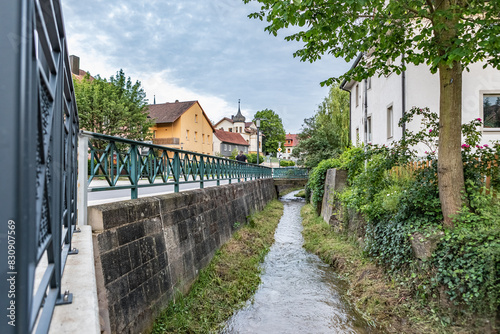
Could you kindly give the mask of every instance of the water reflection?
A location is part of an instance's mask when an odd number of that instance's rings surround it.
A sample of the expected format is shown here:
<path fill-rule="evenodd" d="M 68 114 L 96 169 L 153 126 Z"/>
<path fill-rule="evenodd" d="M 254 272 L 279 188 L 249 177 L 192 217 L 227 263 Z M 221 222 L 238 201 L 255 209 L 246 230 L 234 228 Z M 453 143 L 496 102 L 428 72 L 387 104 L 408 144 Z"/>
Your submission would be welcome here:
<path fill-rule="evenodd" d="M 330 267 L 326 265 L 316 256 L 305 251 L 302 246 L 303 240 L 301 233 L 302 228 L 300 213 L 304 201 L 293 196 L 295 192 L 281 198 L 285 205 L 283 214 L 275 234 L 275 241 L 264 261 L 263 268 L 262 282 L 252 300 L 229 320 L 222 333 L 349 333 L 375 333 L 359 315 L 342 301 L 340 294 L 344 291 L 342 282 L 335 274 Z"/>

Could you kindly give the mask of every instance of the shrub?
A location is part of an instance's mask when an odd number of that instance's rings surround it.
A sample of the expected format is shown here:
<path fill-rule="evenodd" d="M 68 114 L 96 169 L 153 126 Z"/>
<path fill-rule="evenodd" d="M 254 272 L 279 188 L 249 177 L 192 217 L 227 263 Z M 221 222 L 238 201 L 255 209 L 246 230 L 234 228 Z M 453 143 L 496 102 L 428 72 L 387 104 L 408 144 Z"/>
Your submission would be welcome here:
<path fill-rule="evenodd" d="M 295 166 L 295 162 L 291 160 L 280 160 L 280 166 L 283 167 Z"/>

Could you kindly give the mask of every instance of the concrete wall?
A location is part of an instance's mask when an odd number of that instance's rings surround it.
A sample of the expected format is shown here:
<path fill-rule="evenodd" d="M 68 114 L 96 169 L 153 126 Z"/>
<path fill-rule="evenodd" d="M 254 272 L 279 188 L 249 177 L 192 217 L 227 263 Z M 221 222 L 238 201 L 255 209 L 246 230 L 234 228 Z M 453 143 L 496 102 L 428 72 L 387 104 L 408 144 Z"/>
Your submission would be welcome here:
<path fill-rule="evenodd" d="M 301 187 L 305 187 L 305 184 L 306 186 L 308 180 L 306 179 L 275 179 L 274 182 L 274 186 L 275 184 L 277 194 L 288 189 Z"/>
<path fill-rule="evenodd" d="M 347 185 L 347 170 L 328 169 L 325 179 L 324 194 L 320 214 L 325 221 L 331 225 L 333 229 L 339 232 L 345 232 L 352 236 L 356 237 L 361 244 L 365 234 L 366 226 L 366 222 L 361 214 L 352 210 L 347 210 L 336 197 L 334 193 L 343 191 Z"/>
<path fill-rule="evenodd" d="M 93 228 L 94 253 L 101 324 L 101 330 L 106 333 L 137 333 L 147 331 L 152 325 L 155 318 L 173 297 L 176 291 L 186 292 L 197 276 L 199 270 L 208 264 L 217 249 L 231 237 L 236 222 L 243 223 L 248 215 L 263 208 L 267 203 L 277 197 L 272 178 L 216 187 L 89 207 L 89 223 Z"/>

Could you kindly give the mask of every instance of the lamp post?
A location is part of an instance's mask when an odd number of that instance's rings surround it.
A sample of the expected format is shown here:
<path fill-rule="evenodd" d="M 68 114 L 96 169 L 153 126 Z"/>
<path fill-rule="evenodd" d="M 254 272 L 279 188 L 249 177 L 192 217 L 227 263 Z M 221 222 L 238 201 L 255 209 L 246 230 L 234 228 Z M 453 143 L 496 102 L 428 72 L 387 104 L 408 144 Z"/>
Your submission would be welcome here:
<path fill-rule="evenodd" d="M 256 119 L 257 133 L 257 165 L 259 165 L 259 145 L 260 147 L 259 140 L 259 133 L 260 123 L 260 119 L 258 118 Z"/>

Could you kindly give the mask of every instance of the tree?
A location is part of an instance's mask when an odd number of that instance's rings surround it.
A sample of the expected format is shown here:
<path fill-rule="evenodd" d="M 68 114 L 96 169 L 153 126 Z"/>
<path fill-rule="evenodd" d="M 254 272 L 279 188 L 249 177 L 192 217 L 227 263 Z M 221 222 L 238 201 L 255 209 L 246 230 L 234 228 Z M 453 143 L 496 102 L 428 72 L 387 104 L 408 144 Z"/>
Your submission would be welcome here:
<path fill-rule="evenodd" d="M 481 1 L 477 0 L 411 0 L 407 1 L 387 0 L 348 1 L 342 0 L 307 1 L 303 0 L 282 1 L 276 0 L 255 0 L 262 4 L 260 11 L 249 15 L 254 18 L 265 19 L 270 23 L 265 29 L 276 36 L 279 30 L 291 26 L 299 26 L 304 28 L 285 39 L 305 42 L 305 46 L 293 54 L 305 61 L 315 61 L 327 53 L 351 61 L 360 51 L 365 54 L 358 65 L 339 78 L 329 78 L 323 84 L 345 79 L 361 80 L 377 74 L 401 73 L 408 63 L 429 65 L 432 73 L 439 72 L 440 84 L 440 122 L 438 164 L 438 181 L 445 226 L 453 227 L 451 216 L 458 212 L 462 205 L 461 192 L 464 187 L 463 167 L 461 153 L 462 72 L 471 63 L 481 61 L 500 70 L 500 26 L 499 22 L 500 0 Z M 242 0 L 247 3 L 253 0 Z"/>
<path fill-rule="evenodd" d="M 154 123 L 148 119 L 146 96 L 139 81 L 133 84 L 130 77 L 126 78 L 123 70 L 119 70 L 115 76 L 110 77 L 109 81 L 98 76 L 92 79 L 88 73 L 82 80 L 74 80 L 75 94 L 78 110 L 80 123 L 80 127 L 88 131 L 114 136 L 122 137 L 134 140 L 143 140 L 151 138 L 149 129 Z"/>
<path fill-rule="evenodd" d="M 316 114 L 312 117 L 304 120 L 303 130 L 299 135 L 299 142 L 292 152 L 293 156 L 299 158 L 300 163 L 310 168 L 315 167 L 323 160 L 338 156 L 343 150 L 349 146 L 349 94 L 336 85 L 330 88 L 329 94 L 319 106 Z"/>
<path fill-rule="evenodd" d="M 269 152 L 274 154 L 277 150 L 279 146 L 279 141 L 284 145 L 286 134 L 282 122 L 281 118 L 274 111 L 269 109 L 265 109 L 257 112 L 254 116 L 253 122 L 256 123 L 257 118 L 261 119 L 260 128 L 261 133 L 264 135 L 262 147 L 264 152 Z"/>

